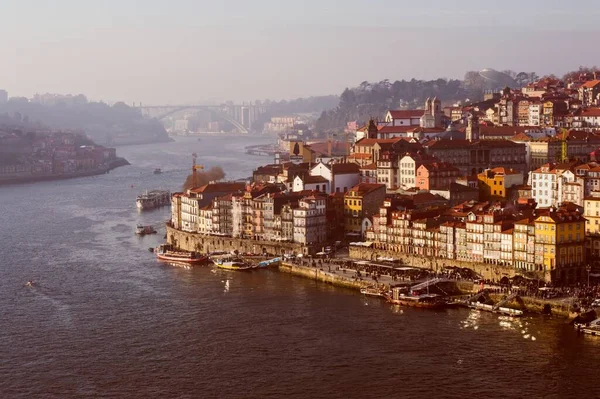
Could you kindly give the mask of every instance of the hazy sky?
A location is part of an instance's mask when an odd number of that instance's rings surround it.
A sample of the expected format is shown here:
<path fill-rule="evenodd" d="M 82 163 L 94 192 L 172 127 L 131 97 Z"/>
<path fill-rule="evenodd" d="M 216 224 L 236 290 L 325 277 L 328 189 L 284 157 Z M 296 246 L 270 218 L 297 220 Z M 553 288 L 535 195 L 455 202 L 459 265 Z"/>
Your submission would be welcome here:
<path fill-rule="evenodd" d="M 275 99 L 339 93 L 347 86 L 354 86 L 365 80 L 451 77 L 460 79 L 466 70 L 491 68 L 559 74 L 582 65 L 600 65 L 599 33 L 600 1 L 504 0 L 500 2 L 464 0 L 212 0 L 0 0 L 0 88 L 5 88 L 11 96 L 31 96 L 36 93 L 82 93 L 95 100 L 137 102 L 148 104 L 166 104 L 232 100 Z"/>

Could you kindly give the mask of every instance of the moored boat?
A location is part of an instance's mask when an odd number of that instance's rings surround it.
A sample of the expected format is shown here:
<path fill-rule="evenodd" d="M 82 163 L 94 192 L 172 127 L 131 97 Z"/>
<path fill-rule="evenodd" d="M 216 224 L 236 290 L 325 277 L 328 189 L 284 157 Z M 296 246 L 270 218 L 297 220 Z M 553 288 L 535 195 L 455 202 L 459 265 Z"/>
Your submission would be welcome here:
<path fill-rule="evenodd" d="M 138 209 L 143 210 L 158 208 L 159 207 L 170 204 L 171 198 L 170 192 L 166 190 L 152 190 L 140 195 L 136 199 L 136 205 Z"/>
<path fill-rule="evenodd" d="M 274 258 L 268 260 L 262 261 L 258 263 L 257 268 L 262 268 L 275 267 L 279 266 L 281 262 L 281 258 Z"/>
<path fill-rule="evenodd" d="M 384 293 L 381 289 L 374 287 L 366 287 L 360 289 L 361 294 L 368 296 L 384 298 L 386 298 L 385 291 Z"/>
<path fill-rule="evenodd" d="M 205 261 L 209 258 L 205 255 L 195 252 L 180 251 L 175 249 L 169 244 L 160 244 L 154 251 L 158 259 L 167 261 L 189 263 L 200 263 Z"/>
<path fill-rule="evenodd" d="M 222 258 L 216 258 L 212 260 L 215 265 L 219 268 L 229 270 L 236 270 L 241 271 L 250 270 L 256 267 L 249 264 L 240 258 L 234 257 L 224 257 Z"/>
<path fill-rule="evenodd" d="M 432 309 L 442 309 L 447 307 L 448 305 L 447 301 L 441 296 L 437 294 L 431 294 L 413 295 L 404 292 L 404 289 L 400 287 L 394 287 L 391 295 L 384 295 L 389 303 L 395 304 L 403 306 Z"/>
<path fill-rule="evenodd" d="M 158 233 L 157 232 L 152 225 L 144 225 L 138 224 L 135 232 L 138 235 L 142 235 Z"/>
<path fill-rule="evenodd" d="M 583 324 L 577 324 L 576 326 L 578 330 L 586 334 L 588 334 L 594 336 L 600 336 L 600 319 L 596 319 L 591 322 Z"/>
<path fill-rule="evenodd" d="M 481 303 L 476 301 L 467 303 L 467 306 L 472 309 L 476 309 L 478 310 L 501 314 L 507 316 L 516 317 L 521 317 L 525 313 L 521 310 L 504 307 L 501 306 L 499 307 L 489 304 Z"/>
<path fill-rule="evenodd" d="M 153 173 L 156 174 L 161 174 L 162 172 L 163 171 L 159 168 L 156 168 Z"/>

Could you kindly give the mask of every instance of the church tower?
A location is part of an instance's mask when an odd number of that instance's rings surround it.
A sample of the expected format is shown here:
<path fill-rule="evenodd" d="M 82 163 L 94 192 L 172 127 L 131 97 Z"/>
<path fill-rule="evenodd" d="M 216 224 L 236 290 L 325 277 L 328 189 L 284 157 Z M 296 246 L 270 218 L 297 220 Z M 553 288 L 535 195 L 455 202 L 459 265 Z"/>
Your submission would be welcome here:
<path fill-rule="evenodd" d="M 470 113 L 467 121 L 466 134 L 466 139 L 469 141 L 475 141 L 479 140 L 479 126 L 478 117 Z"/>
<path fill-rule="evenodd" d="M 371 120 L 370 118 L 369 123 L 367 130 L 367 138 L 372 139 L 377 139 L 378 130 L 375 122 L 372 118 Z"/>
<path fill-rule="evenodd" d="M 442 112 L 441 105 L 441 101 L 436 97 L 434 97 L 431 103 L 431 114 L 434 118 L 435 122 L 435 127 L 441 127 Z"/>
<path fill-rule="evenodd" d="M 429 115 L 427 114 L 431 114 L 432 110 L 432 103 L 430 98 L 428 97 L 425 102 L 425 110 L 424 114 Z"/>

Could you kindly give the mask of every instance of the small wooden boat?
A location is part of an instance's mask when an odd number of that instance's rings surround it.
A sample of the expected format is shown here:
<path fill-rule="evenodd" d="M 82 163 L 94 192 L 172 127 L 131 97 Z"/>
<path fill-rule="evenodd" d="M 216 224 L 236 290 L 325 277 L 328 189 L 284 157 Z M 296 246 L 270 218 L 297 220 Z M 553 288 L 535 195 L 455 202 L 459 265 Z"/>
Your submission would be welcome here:
<path fill-rule="evenodd" d="M 188 264 L 205 262 L 208 258 L 208 256 L 195 252 L 179 251 L 175 249 L 169 244 L 160 244 L 154 251 L 156 254 L 158 259 L 166 261 L 188 263 Z"/>
<path fill-rule="evenodd" d="M 255 268 L 254 266 L 247 263 L 241 258 L 233 257 L 226 257 L 224 258 L 219 258 L 213 259 L 213 263 L 219 268 L 228 270 L 245 271 L 250 270 Z"/>

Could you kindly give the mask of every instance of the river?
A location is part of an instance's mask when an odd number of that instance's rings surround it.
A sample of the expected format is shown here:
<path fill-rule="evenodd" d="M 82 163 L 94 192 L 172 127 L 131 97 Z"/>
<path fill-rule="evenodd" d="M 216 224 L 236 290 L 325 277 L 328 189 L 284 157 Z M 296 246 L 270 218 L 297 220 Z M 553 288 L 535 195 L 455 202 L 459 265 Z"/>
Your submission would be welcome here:
<path fill-rule="evenodd" d="M 176 142 L 125 147 L 117 150 L 133 164 L 101 176 L 0 187 L 0 398 L 145 397 L 186 398 L 351 398 L 355 397 L 378 398 L 537 398 L 594 397 L 596 369 L 600 356 L 600 338 L 578 336 L 564 319 L 537 316 L 514 320 L 468 310 L 428 311 L 398 308 L 345 290 L 265 269 L 249 273 L 211 272 L 211 267 L 180 268 L 157 262 L 147 249 L 162 241 L 162 234 L 140 238 L 133 234 L 136 223 L 160 225 L 169 215 L 169 208 L 139 214 L 135 207 L 135 196 L 147 188 L 179 189 L 191 166 L 192 151 L 206 167 L 220 165 L 233 180 L 250 176 L 253 168 L 271 159 L 243 154 L 244 146 L 269 141 L 263 139 L 203 137 L 200 142 L 192 138 L 178 138 Z M 39 283 L 33 287 L 23 287 L 29 279 Z M 163 168 L 164 174 L 154 175 L 153 168 Z"/>

